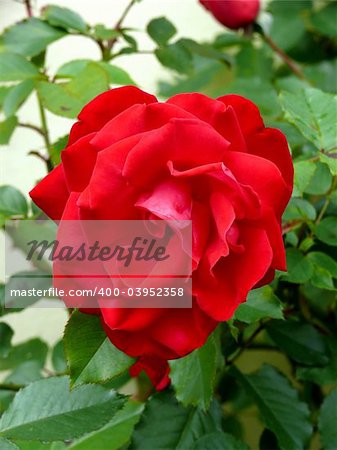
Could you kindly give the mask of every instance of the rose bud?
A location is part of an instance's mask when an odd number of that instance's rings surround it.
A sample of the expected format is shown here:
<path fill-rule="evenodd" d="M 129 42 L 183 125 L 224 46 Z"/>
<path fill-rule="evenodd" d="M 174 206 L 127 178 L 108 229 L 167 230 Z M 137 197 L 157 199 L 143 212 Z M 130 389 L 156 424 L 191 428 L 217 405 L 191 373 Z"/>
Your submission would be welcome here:
<path fill-rule="evenodd" d="M 245 27 L 254 22 L 257 15 L 258 15 L 260 4 L 260 0 L 200 0 L 200 2 L 205 8 L 209 10 L 214 17 L 222 24 L 227 27 L 234 30 Z"/>
<path fill-rule="evenodd" d="M 176 221 L 182 218 L 192 221 L 192 289 L 193 303 L 191 308 L 140 308 L 98 309 L 105 332 L 115 346 L 138 360 L 130 373 L 135 376 L 144 369 L 158 389 L 168 384 L 168 360 L 182 357 L 203 345 L 218 323 L 230 319 L 239 305 L 245 301 L 250 290 L 270 282 L 276 270 L 286 270 L 285 253 L 281 229 L 281 217 L 291 195 L 293 183 L 293 166 L 285 136 L 278 129 L 266 128 L 257 107 L 250 101 L 238 95 L 225 95 L 215 100 L 199 93 L 179 94 L 162 103 L 153 96 L 135 87 L 129 86 L 111 90 L 101 94 L 86 105 L 71 130 L 68 144 L 61 154 L 62 162 L 33 189 L 30 194 L 35 203 L 53 220 L 139 220 L 144 218 Z"/>

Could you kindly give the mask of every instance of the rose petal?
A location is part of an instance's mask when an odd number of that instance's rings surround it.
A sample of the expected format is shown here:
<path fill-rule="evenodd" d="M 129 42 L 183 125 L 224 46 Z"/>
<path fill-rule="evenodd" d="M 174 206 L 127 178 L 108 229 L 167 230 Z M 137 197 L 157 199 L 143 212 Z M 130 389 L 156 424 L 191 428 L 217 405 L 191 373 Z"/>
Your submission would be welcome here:
<path fill-rule="evenodd" d="M 134 86 L 127 86 L 123 87 L 112 89 L 99 95 L 85 106 L 80 113 L 78 117 L 80 121 L 73 125 L 70 133 L 68 145 L 72 144 L 81 137 L 100 129 L 111 119 L 134 104 L 147 104 L 157 102 L 156 97 L 145 92 Z"/>
<path fill-rule="evenodd" d="M 61 163 L 54 169 L 33 188 L 29 193 L 35 204 L 49 217 L 54 220 L 60 220 L 62 216 L 64 209 L 70 194 L 66 182 L 62 165 Z"/>

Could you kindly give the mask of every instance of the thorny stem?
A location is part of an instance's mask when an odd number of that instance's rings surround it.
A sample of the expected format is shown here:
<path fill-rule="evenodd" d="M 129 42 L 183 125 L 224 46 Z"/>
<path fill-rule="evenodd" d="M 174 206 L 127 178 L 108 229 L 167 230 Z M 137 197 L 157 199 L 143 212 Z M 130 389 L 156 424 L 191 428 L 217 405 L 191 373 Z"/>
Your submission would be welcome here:
<path fill-rule="evenodd" d="M 25 123 L 19 122 L 18 124 L 20 127 L 32 129 L 33 130 L 40 134 L 40 135 L 44 137 L 44 133 L 42 129 L 37 126 L 34 125 L 29 123 Z"/>
<path fill-rule="evenodd" d="M 24 0 L 24 2 L 26 9 L 27 15 L 30 19 L 33 15 L 31 3 L 31 0 Z"/>
<path fill-rule="evenodd" d="M 316 220 L 315 224 L 317 225 L 322 219 L 324 215 L 330 204 L 331 200 L 331 195 L 335 189 L 337 185 L 337 177 L 335 177 L 333 181 L 330 189 L 327 195 L 326 199 L 322 208 Z"/>
<path fill-rule="evenodd" d="M 117 23 L 116 24 L 114 28 L 115 31 L 119 31 L 121 29 L 122 25 L 128 14 L 133 5 L 136 3 L 136 0 L 131 0 L 126 7 Z M 107 49 L 111 50 L 113 46 L 116 42 L 118 38 L 116 37 L 108 41 Z"/>
<path fill-rule="evenodd" d="M 234 355 L 232 358 L 228 358 L 226 362 L 227 366 L 233 364 L 242 353 L 250 346 L 257 336 L 264 328 L 265 322 L 261 322 L 257 328 L 253 333 Z"/>
<path fill-rule="evenodd" d="M 272 39 L 271 37 L 263 33 L 262 36 L 264 40 L 269 46 L 283 61 L 297 77 L 304 81 L 308 81 L 307 80 L 304 74 L 301 69 L 296 62 L 291 59 Z"/>
<path fill-rule="evenodd" d="M 52 168 L 51 159 L 52 153 L 52 149 L 50 141 L 49 134 L 46 117 L 45 111 L 40 97 L 38 93 L 37 92 L 37 97 L 39 110 L 40 114 L 42 131 L 43 131 L 43 136 L 46 148 L 48 152 L 49 158 L 45 160 L 48 172 L 50 172 Z"/>

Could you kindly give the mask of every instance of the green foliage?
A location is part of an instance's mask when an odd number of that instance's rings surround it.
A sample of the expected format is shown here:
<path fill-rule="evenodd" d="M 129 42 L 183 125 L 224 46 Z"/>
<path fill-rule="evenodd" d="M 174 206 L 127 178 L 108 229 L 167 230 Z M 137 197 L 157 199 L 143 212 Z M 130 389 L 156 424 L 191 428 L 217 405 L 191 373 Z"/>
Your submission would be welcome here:
<path fill-rule="evenodd" d="M 175 35 L 177 31 L 175 27 L 169 20 L 164 17 L 160 17 L 152 20 L 147 27 L 147 31 L 151 38 L 159 45 L 164 45 Z"/>
<path fill-rule="evenodd" d="M 314 144 L 320 150 L 329 151 L 337 146 L 337 135 L 334 120 L 336 116 L 337 106 L 337 97 L 323 92 L 316 89 L 309 88 L 296 93 L 282 92 L 280 97 L 281 103 L 285 111 L 285 117 L 300 130 L 304 137 Z"/>
<path fill-rule="evenodd" d="M 170 393 L 161 393 L 152 397 L 147 403 L 140 421 L 136 426 L 130 450 L 145 450 L 156 448 L 183 450 L 191 448 L 206 434 L 214 432 L 221 431 L 221 417 L 219 413 L 218 405 L 215 402 L 207 413 L 197 408 L 184 408 L 180 406 Z"/>
<path fill-rule="evenodd" d="M 18 393 L 9 408 L 0 419 L 0 436 L 4 436 L 18 439 L 51 441 L 65 439 L 72 439 L 105 425 L 124 404 L 124 400 L 122 396 L 100 386 L 91 385 L 81 386 L 70 392 L 69 387 L 69 380 L 65 377 L 55 377 L 34 382 Z"/>
<path fill-rule="evenodd" d="M 336 448 L 337 436 L 336 422 L 337 420 L 337 389 L 336 389 L 328 395 L 323 404 L 320 412 L 319 421 L 319 427 L 321 435 L 321 439 L 325 449 L 328 450 L 333 450 Z"/>
<path fill-rule="evenodd" d="M 144 409 L 144 405 L 130 400 L 123 408 L 118 411 L 112 420 L 103 427 L 96 431 L 87 434 L 83 437 L 73 442 L 69 449 L 74 450 L 87 450 L 103 448 L 109 448 L 109 450 L 118 450 L 124 445 L 128 443 L 131 438 L 132 433 L 136 424 L 139 420 Z"/>
<path fill-rule="evenodd" d="M 41 20 L 35 18 L 31 18 L 13 26 L 6 30 L 2 37 L 3 43 L 4 51 L 16 53 L 30 57 L 38 55 L 45 50 L 48 45 L 64 36 L 63 32 L 50 26 Z"/>
<path fill-rule="evenodd" d="M 134 360 L 123 353 L 113 346 L 104 332 L 101 325 L 100 320 L 97 316 L 88 315 L 78 312 L 74 312 L 71 317 L 67 325 L 65 332 L 65 350 L 70 371 L 71 384 L 76 385 L 88 383 L 103 382 L 113 379 L 125 371 L 133 364 Z"/>
<path fill-rule="evenodd" d="M 15 188 L 11 186 L 0 186 L 0 213 L 6 217 L 17 216 L 17 215 L 22 216 L 26 216 L 28 212 L 28 207 L 27 202 L 25 198 L 21 192 Z"/>
<path fill-rule="evenodd" d="M 206 343 L 200 348 L 194 351 L 189 355 L 183 358 L 171 361 L 170 366 L 171 370 L 170 375 L 176 394 L 177 399 L 182 402 L 185 406 L 189 405 L 200 406 L 203 410 L 208 408 L 212 398 L 217 366 L 217 344 L 214 335 L 211 335 Z"/>
<path fill-rule="evenodd" d="M 308 406 L 302 401 L 299 398 L 298 392 L 293 388 L 285 377 L 279 373 L 271 366 L 264 365 L 256 374 L 246 375 L 233 368 L 233 374 L 239 381 L 247 392 L 255 401 L 260 411 L 262 417 L 267 427 L 277 436 L 278 442 L 282 450 L 297 450 L 305 448 L 312 432 L 312 426 L 310 422 L 310 414 Z"/>
<path fill-rule="evenodd" d="M 44 8 L 43 12 L 43 16 L 49 24 L 54 26 L 63 28 L 66 30 L 73 30 L 85 33 L 88 27 L 82 17 L 74 11 L 67 8 L 51 5 Z"/>
<path fill-rule="evenodd" d="M 248 296 L 247 301 L 239 306 L 235 313 L 235 319 L 248 324 L 256 322 L 266 317 L 277 319 L 283 319 L 282 305 L 279 299 L 273 292 L 272 288 L 267 286 L 262 288 L 251 291 Z"/>
<path fill-rule="evenodd" d="M 323 338 L 314 327 L 306 323 L 301 323 L 293 321 L 273 321 L 269 321 L 266 328 L 269 335 L 276 344 L 291 358 L 300 363 L 308 365 L 325 365 L 328 363 L 329 359 L 325 342 Z"/>

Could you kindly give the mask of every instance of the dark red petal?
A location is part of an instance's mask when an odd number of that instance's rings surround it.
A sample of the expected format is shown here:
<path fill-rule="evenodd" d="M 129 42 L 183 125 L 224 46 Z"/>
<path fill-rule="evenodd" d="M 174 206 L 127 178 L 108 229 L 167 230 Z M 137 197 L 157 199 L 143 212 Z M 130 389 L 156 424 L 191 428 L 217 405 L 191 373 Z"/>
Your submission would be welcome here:
<path fill-rule="evenodd" d="M 83 191 L 88 184 L 94 168 L 97 156 L 97 149 L 90 144 L 91 140 L 96 133 L 92 133 L 81 138 L 73 144 L 69 146 L 64 150 L 62 151 L 61 156 L 63 164 L 63 168 L 67 184 L 70 191 L 80 192 Z"/>
<path fill-rule="evenodd" d="M 173 105 L 169 105 L 161 103 L 153 103 L 148 105 L 141 104 L 137 104 L 124 111 L 109 121 L 97 134 L 92 142 L 98 149 L 103 149 L 124 138 L 137 134 L 153 130 L 161 127 L 168 123 L 171 118 L 193 118 L 193 115 Z"/>
<path fill-rule="evenodd" d="M 123 87 L 112 89 L 97 96 L 83 108 L 78 117 L 80 121 L 75 124 L 74 125 L 70 133 L 68 145 L 72 144 L 81 137 L 85 135 L 99 130 L 110 120 L 126 109 L 135 104 L 147 104 L 157 102 L 156 97 L 145 92 L 134 86 L 127 86 Z"/>
<path fill-rule="evenodd" d="M 156 180 L 160 179 L 168 173 L 167 163 L 170 159 L 178 170 L 183 170 L 218 161 L 221 161 L 229 146 L 228 142 L 224 139 L 209 125 L 196 119 L 172 119 L 168 124 L 163 127 L 143 135 L 138 144 L 128 154 L 123 172 L 123 176 L 127 178 L 133 185 L 142 188 L 153 184 Z"/>
<path fill-rule="evenodd" d="M 165 389 L 170 383 L 169 373 L 170 369 L 167 361 L 156 356 L 149 355 L 140 357 L 134 365 L 130 369 L 130 374 L 133 378 L 137 376 L 143 371 L 147 374 L 152 383 L 158 391 Z"/>
<path fill-rule="evenodd" d="M 44 211 L 47 216 L 54 220 L 60 220 L 62 216 L 65 206 L 69 197 L 69 191 L 67 186 L 62 165 L 61 163 L 54 169 L 30 191 L 29 195 L 37 206 Z"/>
<path fill-rule="evenodd" d="M 219 97 L 217 100 L 223 103 L 228 106 L 232 106 L 237 117 L 242 131 L 245 137 L 248 138 L 251 134 L 256 133 L 264 129 L 264 124 L 258 108 L 254 103 L 247 99 L 241 96 L 232 94 Z"/>
<path fill-rule="evenodd" d="M 160 320 L 153 323 L 149 332 L 154 340 L 159 343 L 175 352 L 178 357 L 183 356 L 198 348 L 204 344 L 207 338 L 216 326 L 216 322 L 203 313 L 196 303 L 193 308 L 175 309 L 167 309 L 164 316 Z"/>
<path fill-rule="evenodd" d="M 176 105 L 192 114 L 204 122 L 208 123 L 226 139 L 230 144 L 229 150 L 238 151 L 246 151 L 246 144 L 241 129 L 240 125 L 232 107 L 231 106 L 227 107 L 221 102 L 210 98 L 202 94 L 194 93 L 188 94 L 179 94 L 171 98 L 167 102 L 167 104 Z"/>
<path fill-rule="evenodd" d="M 293 164 L 288 145 L 284 134 L 278 129 L 267 128 L 260 132 L 250 136 L 247 141 L 249 153 L 268 159 L 276 164 L 276 165 L 280 170 L 284 179 L 288 186 L 289 190 L 289 198 L 291 194 L 293 186 Z"/>
<path fill-rule="evenodd" d="M 264 158 L 250 154 L 235 152 L 227 152 L 224 158 L 225 165 L 232 171 L 236 178 L 241 184 L 251 186 L 258 196 L 261 202 L 262 206 L 266 205 L 272 207 L 275 211 L 277 218 L 282 214 L 289 199 L 289 190 L 284 180 L 280 171 L 274 163 Z"/>
<path fill-rule="evenodd" d="M 210 277 L 207 273 L 207 266 L 201 267 L 193 280 L 198 302 L 202 310 L 215 320 L 222 321 L 230 319 L 234 313 L 239 304 L 245 301 L 248 293 L 265 275 L 271 264 L 273 255 L 271 247 L 266 233 L 263 229 L 255 228 L 250 222 L 245 226 L 241 224 L 240 231 L 240 243 L 244 246 L 244 251 L 240 253 L 230 253 L 229 256 L 222 259 L 213 270 L 215 277 Z"/>

